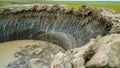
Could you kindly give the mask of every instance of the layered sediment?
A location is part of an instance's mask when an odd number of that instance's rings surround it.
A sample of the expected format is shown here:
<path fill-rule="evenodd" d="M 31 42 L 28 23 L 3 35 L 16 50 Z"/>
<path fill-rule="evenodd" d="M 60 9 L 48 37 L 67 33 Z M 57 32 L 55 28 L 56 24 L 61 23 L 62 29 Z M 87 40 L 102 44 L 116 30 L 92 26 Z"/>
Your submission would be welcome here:
<path fill-rule="evenodd" d="M 104 10 L 100 9 L 93 9 L 86 6 L 82 6 L 81 8 L 77 9 L 72 9 L 74 8 L 69 9 L 65 9 L 65 8 L 59 5 L 55 5 L 51 6 L 43 5 L 45 6 L 34 6 L 31 8 L 27 9 L 15 10 L 5 9 L 1 10 L 0 15 L 0 33 L 1 33 L 0 37 L 0 42 L 3 42 L 15 40 L 31 39 L 38 40 L 47 41 L 52 43 L 57 44 L 66 50 L 78 47 L 80 47 L 88 42 L 91 38 L 95 38 L 98 34 L 99 35 L 103 36 L 110 32 L 112 26 L 111 19 L 107 17 L 108 18 L 103 18 L 106 16 L 102 16 L 101 13 Z"/>
<path fill-rule="evenodd" d="M 119 68 L 120 66 L 119 54 L 120 54 L 119 48 L 120 36 L 119 37 L 120 29 L 120 14 L 115 12 L 114 11 L 102 8 L 100 9 L 90 8 L 84 5 L 80 8 L 78 9 L 70 8 L 72 9 L 67 9 L 59 5 L 55 5 L 51 6 L 43 5 L 45 6 L 33 6 L 32 8 L 17 10 L 4 9 L 0 11 L 0 42 L 4 42 L 8 41 L 17 40 L 29 39 L 40 40 L 50 42 L 54 44 L 56 44 L 63 48 L 67 52 L 60 52 L 57 54 L 53 56 L 52 60 L 49 61 L 49 65 L 43 65 L 39 66 L 40 64 L 39 62 L 38 65 L 34 65 L 39 67 L 44 68 L 44 66 L 48 66 L 45 68 Z M 25 56 L 21 55 L 16 56 L 18 58 L 15 62 L 24 61 L 26 62 L 23 64 L 19 64 L 18 62 L 18 66 L 14 66 L 15 64 L 14 62 L 12 63 L 8 65 L 8 68 L 13 68 L 12 65 L 16 68 L 20 68 L 20 66 L 28 66 L 24 68 L 30 68 L 33 66 L 28 64 L 33 63 L 31 60 L 36 60 L 33 58 L 40 58 L 38 56 L 39 56 L 43 55 L 44 54 L 40 54 L 37 56 L 34 56 L 35 57 L 30 59 L 26 58 L 27 57 L 31 57 L 31 55 L 29 54 Z M 28 51 L 28 53 L 31 52 L 35 51 L 37 48 L 36 48 L 32 51 Z M 42 62 L 42 59 L 38 60 Z M 19 61 L 19 58 L 23 58 L 21 59 Z M 43 53 L 47 53 L 46 51 Z M 28 49 L 29 48 L 25 49 L 28 50 Z M 39 50 L 41 50 L 41 49 L 37 49 Z M 27 65 L 25 64 L 28 63 Z"/>

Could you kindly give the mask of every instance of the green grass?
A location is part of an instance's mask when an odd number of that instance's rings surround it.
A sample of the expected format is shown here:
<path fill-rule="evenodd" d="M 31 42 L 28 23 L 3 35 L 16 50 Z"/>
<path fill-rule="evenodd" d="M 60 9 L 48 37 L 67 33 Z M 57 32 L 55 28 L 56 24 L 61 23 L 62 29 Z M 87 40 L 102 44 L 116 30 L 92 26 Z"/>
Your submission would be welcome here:
<path fill-rule="evenodd" d="M 0 1 L 0 6 L 5 5 L 9 5 L 7 4 L 9 3 L 5 2 Z"/>
<path fill-rule="evenodd" d="M 39 2 L 42 2 L 47 1 L 49 0 L 0 0 L 0 1 L 5 2 L 10 2 L 23 3 L 30 3 L 37 2 L 35 3 Z"/>
<path fill-rule="evenodd" d="M 100 7 L 109 8 L 115 10 L 116 12 L 120 12 L 120 6 L 112 5 L 89 5 L 89 7 L 94 8 L 102 8 Z M 80 8 L 80 5 L 66 5 L 65 8 Z"/>
<path fill-rule="evenodd" d="M 0 0 L 0 2 L 8 2 L 21 3 L 46 3 L 59 4 L 73 5 L 85 4 L 88 5 L 119 5 L 120 7 L 120 1 L 60 1 L 46 0 Z"/>
<path fill-rule="evenodd" d="M 18 5 L 20 6 L 14 6 L 14 4 L 29 4 L 34 3 L 49 4 L 58 4 L 67 5 L 64 7 L 69 8 L 73 8 L 71 7 L 75 8 L 79 8 L 81 4 L 82 5 L 87 5 L 92 8 L 100 8 L 101 7 L 110 8 L 118 12 L 120 12 L 120 1 L 98 1 L 100 2 L 96 1 L 57 1 L 43 0 L 0 0 L 0 8 L 26 8 L 26 6 Z"/>

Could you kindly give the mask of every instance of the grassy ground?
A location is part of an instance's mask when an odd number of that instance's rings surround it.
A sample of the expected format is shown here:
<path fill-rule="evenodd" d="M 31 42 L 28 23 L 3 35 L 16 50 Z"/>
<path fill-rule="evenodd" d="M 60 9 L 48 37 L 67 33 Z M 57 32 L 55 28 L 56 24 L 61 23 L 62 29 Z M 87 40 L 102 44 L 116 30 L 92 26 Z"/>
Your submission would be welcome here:
<path fill-rule="evenodd" d="M 89 7 L 94 8 L 104 8 L 102 7 L 107 8 L 109 8 L 115 10 L 116 12 L 120 12 L 120 6 L 110 5 L 89 5 Z M 80 5 L 67 5 L 64 7 L 69 8 L 80 8 Z"/>
<path fill-rule="evenodd" d="M 103 1 L 105 2 L 101 1 L 100 2 L 96 1 L 91 1 L 93 2 L 89 1 L 56 1 L 42 0 L 0 0 L 0 8 L 24 8 L 28 7 L 20 4 L 31 4 L 35 3 L 46 4 L 58 4 L 67 5 L 64 7 L 69 8 L 79 8 L 81 4 L 82 5 L 85 4 L 83 5 L 88 5 L 90 7 L 94 8 L 98 8 L 102 7 L 114 9 L 115 11 L 120 12 L 120 1 L 111 1 L 113 2 L 109 1 Z"/>

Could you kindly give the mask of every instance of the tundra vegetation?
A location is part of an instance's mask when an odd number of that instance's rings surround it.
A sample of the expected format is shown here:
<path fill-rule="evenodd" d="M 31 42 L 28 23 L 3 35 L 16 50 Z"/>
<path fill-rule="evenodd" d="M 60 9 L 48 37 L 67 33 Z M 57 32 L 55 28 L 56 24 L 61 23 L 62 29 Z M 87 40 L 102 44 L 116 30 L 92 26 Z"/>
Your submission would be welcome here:
<path fill-rule="evenodd" d="M 93 2 L 87 1 L 73 1 L 75 2 L 71 1 L 57 1 L 43 0 L 28 0 L 30 1 L 26 0 L 21 1 L 19 0 L 0 0 L 0 8 L 12 8 L 10 7 L 15 8 L 27 8 L 27 6 L 21 5 L 15 6 L 15 4 L 38 4 L 36 3 L 43 4 L 58 4 L 65 5 L 66 8 L 78 8 L 82 5 L 86 5 L 93 8 L 103 8 L 101 7 L 113 9 L 118 12 L 120 12 L 120 1 L 111 1 L 113 2 L 109 1 L 102 1 L 104 2 L 100 1 L 101 2 L 97 1 L 91 1 Z"/>

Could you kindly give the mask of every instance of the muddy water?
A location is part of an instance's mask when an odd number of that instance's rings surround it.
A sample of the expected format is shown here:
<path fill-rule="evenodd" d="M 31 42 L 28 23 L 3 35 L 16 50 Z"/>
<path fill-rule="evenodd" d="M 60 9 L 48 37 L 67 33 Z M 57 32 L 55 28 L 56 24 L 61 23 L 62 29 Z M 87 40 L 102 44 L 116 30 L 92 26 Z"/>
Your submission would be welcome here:
<path fill-rule="evenodd" d="M 29 45 L 40 44 L 38 43 L 42 44 L 46 44 L 46 42 L 39 41 L 29 40 L 20 40 L 18 41 L 14 41 L 2 43 L 0 43 L 0 68 L 6 68 L 6 65 L 11 61 L 13 61 L 14 57 L 14 55 L 13 55 L 15 52 L 20 50 L 20 47 L 24 47 L 25 45 Z"/>

